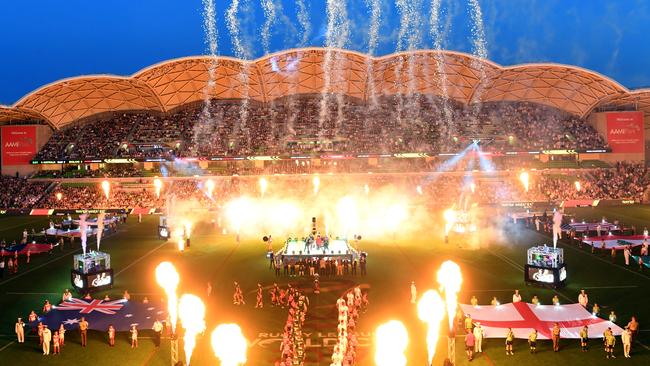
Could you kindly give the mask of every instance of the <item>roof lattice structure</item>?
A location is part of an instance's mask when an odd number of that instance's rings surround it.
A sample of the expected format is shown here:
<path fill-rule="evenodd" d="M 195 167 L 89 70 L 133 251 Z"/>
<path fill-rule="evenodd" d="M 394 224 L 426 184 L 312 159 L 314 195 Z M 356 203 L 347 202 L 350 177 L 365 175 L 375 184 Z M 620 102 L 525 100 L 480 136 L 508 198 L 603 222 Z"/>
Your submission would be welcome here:
<path fill-rule="evenodd" d="M 424 50 L 374 57 L 348 50 L 317 48 L 305 48 L 283 51 L 250 61 L 224 57 L 197 56 L 166 61 L 146 68 L 129 77 L 101 75 L 65 79 L 45 86 L 27 95 L 12 106 L 0 106 L 0 123 L 24 119 L 41 119 L 58 129 L 81 118 L 104 112 L 127 110 L 168 111 L 185 104 L 206 99 L 238 99 L 247 97 L 260 102 L 269 102 L 288 95 L 322 93 L 340 93 L 366 101 L 373 96 L 413 93 L 444 96 L 465 104 L 498 101 L 521 101 L 538 103 L 554 107 L 584 117 L 597 107 L 604 105 L 612 106 L 633 104 L 650 116 L 650 90 L 631 91 L 611 79 L 592 71 L 573 66 L 553 64 L 531 64 L 506 67 L 460 52 Z"/>

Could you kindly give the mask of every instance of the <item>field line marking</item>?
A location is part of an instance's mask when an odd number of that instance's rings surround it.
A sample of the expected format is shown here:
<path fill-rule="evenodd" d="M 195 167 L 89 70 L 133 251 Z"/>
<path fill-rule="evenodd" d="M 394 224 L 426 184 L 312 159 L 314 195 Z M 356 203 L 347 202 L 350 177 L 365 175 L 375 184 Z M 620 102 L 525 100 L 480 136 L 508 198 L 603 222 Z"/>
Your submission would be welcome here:
<path fill-rule="evenodd" d="M 1 348 L 0 347 L 0 352 L 4 351 L 7 348 L 13 344 L 17 342 L 15 341 L 16 340 L 12 341 L 6 345 Z"/>
<path fill-rule="evenodd" d="M 148 365 L 151 361 L 153 357 L 157 352 L 158 348 L 154 347 L 154 348 L 150 353 L 146 359 L 143 363 L 143 366 L 144 366 Z"/>
<path fill-rule="evenodd" d="M 623 289 L 636 288 L 640 286 L 634 285 L 623 285 L 621 286 L 601 286 L 583 287 L 580 288 L 584 289 Z"/>
<path fill-rule="evenodd" d="M 73 254 L 81 250 L 81 248 L 78 248 L 78 249 L 46 262 L 36 267 L 32 268 L 29 270 L 24 272 L 20 272 L 20 273 L 2 282 L 0 282 L 0 286 L 10 282 L 25 275 L 45 266 L 68 256 L 68 255 Z"/>
<path fill-rule="evenodd" d="M 136 260 L 132 262 L 127 266 L 122 269 L 113 276 L 115 277 L 119 276 L 122 273 L 130 268 L 134 265 L 138 263 L 143 259 L 162 247 L 168 243 L 166 241 L 158 246 L 152 249 L 148 252 Z"/>

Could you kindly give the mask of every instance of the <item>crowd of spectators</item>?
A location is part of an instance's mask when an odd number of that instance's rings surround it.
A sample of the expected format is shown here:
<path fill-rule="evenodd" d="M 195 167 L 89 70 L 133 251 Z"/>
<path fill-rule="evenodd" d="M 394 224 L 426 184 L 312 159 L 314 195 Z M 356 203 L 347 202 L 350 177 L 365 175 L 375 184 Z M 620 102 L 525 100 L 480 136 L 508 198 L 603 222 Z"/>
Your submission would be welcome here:
<path fill-rule="evenodd" d="M 36 159 L 47 160 L 63 159 L 146 158 L 172 159 L 176 157 L 268 155 L 321 152 L 356 153 L 442 152 L 453 152 L 463 148 L 476 137 L 493 141 L 484 149 L 503 150 L 578 149 L 603 148 L 606 144 L 594 128 L 584 120 L 552 107 L 526 102 L 494 102 L 468 106 L 438 97 L 426 95 L 380 97 L 377 103 L 365 103 L 347 96 L 333 95 L 323 98 L 319 93 L 281 98 L 269 103 L 235 100 L 224 100 L 190 104 L 167 114 L 155 112 L 124 112 L 101 116 L 58 130 L 37 155 Z"/>
<path fill-rule="evenodd" d="M 49 185 L 49 183 L 32 181 L 26 179 L 6 176 L 0 176 L 0 208 L 4 209 L 11 208 L 19 209 L 30 208 L 37 202 L 44 193 Z"/>
<path fill-rule="evenodd" d="M 510 201 L 539 201 L 558 202 L 569 199 L 627 199 L 646 202 L 650 193 L 650 171 L 641 164 L 617 163 L 614 167 L 606 169 L 580 170 L 571 171 L 570 175 L 530 171 L 529 188 L 525 188 L 519 177 L 519 171 L 503 172 L 472 177 L 472 173 L 384 174 L 320 175 L 321 187 L 331 187 L 351 193 L 365 191 L 365 193 L 387 190 L 397 191 L 412 197 L 411 201 L 428 206 L 461 206 L 469 203 L 492 204 Z M 193 178 L 166 180 L 158 198 L 155 191 L 152 178 L 141 178 L 135 182 L 113 183 L 107 200 L 99 184 L 88 183 L 71 185 L 62 184 L 44 194 L 49 184 L 18 178 L 3 177 L 0 181 L 0 206 L 6 208 L 28 208 L 32 207 L 69 209 L 92 208 L 164 207 L 168 204 L 191 203 L 197 207 L 218 208 L 220 203 L 242 195 L 262 195 L 258 178 L 250 176 L 232 176 L 212 180 Z M 268 194 L 286 197 L 309 197 L 313 189 L 313 175 L 296 174 L 284 176 L 268 176 Z"/>

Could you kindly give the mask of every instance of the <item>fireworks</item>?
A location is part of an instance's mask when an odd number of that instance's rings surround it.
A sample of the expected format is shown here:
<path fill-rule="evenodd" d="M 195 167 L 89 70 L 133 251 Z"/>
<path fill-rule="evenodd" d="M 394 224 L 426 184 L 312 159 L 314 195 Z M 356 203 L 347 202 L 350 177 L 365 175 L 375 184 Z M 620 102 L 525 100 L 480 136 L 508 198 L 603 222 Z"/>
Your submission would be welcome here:
<path fill-rule="evenodd" d="M 211 344 L 216 357 L 220 359 L 222 366 L 235 366 L 246 363 L 247 342 L 241 331 L 240 327 L 236 324 L 221 324 L 215 328 L 211 335 Z"/>
<path fill-rule="evenodd" d="M 182 326 L 185 330 L 184 338 L 184 349 L 186 357 L 186 365 L 190 366 L 190 360 L 194 349 L 196 345 L 196 336 L 205 330 L 205 306 L 200 298 L 194 295 L 184 294 L 180 299 L 178 306 L 178 312 Z"/>
<path fill-rule="evenodd" d="M 416 188 L 416 192 L 420 195 L 423 195 L 423 190 L 421 186 L 419 184 Z"/>
<path fill-rule="evenodd" d="M 313 187 L 313 191 L 315 195 L 318 194 L 320 183 L 320 179 L 318 176 L 314 176 L 313 181 L 312 179 Z"/>
<path fill-rule="evenodd" d="M 526 192 L 528 192 L 529 188 L 529 173 L 525 171 L 524 171 L 520 173 L 519 178 L 522 183 L 524 187 Z"/>
<path fill-rule="evenodd" d="M 449 323 L 449 329 L 452 330 L 455 313 L 457 306 L 457 295 L 460 290 L 462 282 L 462 275 L 459 266 L 452 261 L 444 261 L 437 273 L 437 281 L 444 291 L 447 308 L 447 312 Z"/>
<path fill-rule="evenodd" d="M 580 181 L 575 181 L 574 183 L 576 191 L 579 192 L 581 191 L 581 185 Z"/>
<path fill-rule="evenodd" d="M 176 290 L 179 282 L 179 275 L 174 266 L 169 262 L 161 262 L 156 268 L 155 274 L 157 282 L 164 290 L 168 299 L 168 311 L 173 333 L 175 330 L 178 315 L 177 300 Z"/>
<path fill-rule="evenodd" d="M 56 196 L 57 201 L 61 201 L 62 199 L 62 194 L 61 192 L 57 192 L 55 196 Z"/>
<path fill-rule="evenodd" d="M 107 180 L 105 180 L 101 182 L 101 187 L 107 200 L 109 199 L 110 191 L 110 182 Z"/>
<path fill-rule="evenodd" d="M 407 331 L 403 323 L 393 320 L 379 326 L 376 331 L 376 340 L 375 345 L 376 349 L 375 354 L 375 362 L 377 366 L 403 366 L 408 362 L 404 353 L 407 347 L 409 339 Z"/>
<path fill-rule="evenodd" d="M 440 324 L 445 315 L 445 304 L 438 292 L 434 290 L 428 290 L 423 295 L 417 305 L 419 319 L 428 324 L 427 337 L 428 364 L 432 363 L 435 352 L 440 330 Z"/>
<path fill-rule="evenodd" d="M 212 198 L 213 193 L 215 185 L 213 180 L 212 179 L 208 179 L 205 183 L 206 193 L 209 198 Z"/>
<path fill-rule="evenodd" d="M 155 189 L 155 191 L 157 198 L 160 198 L 160 193 L 162 188 L 163 182 L 157 177 L 156 177 L 153 182 Z"/>
<path fill-rule="evenodd" d="M 262 198 L 264 196 L 268 186 L 268 181 L 263 177 L 259 179 L 259 185 Z"/>

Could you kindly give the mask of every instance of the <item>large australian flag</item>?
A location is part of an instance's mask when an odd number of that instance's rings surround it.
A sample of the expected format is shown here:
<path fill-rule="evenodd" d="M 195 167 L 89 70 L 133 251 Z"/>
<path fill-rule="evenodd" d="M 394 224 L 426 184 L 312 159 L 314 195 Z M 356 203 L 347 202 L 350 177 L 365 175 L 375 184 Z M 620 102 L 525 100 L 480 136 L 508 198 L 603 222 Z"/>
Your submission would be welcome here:
<path fill-rule="evenodd" d="M 111 323 L 117 331 L 128 331 L 132 325 L 136 325 L 138 329 L 151 329 L 155 320 L 164 321 L 167 317 L 167 312 L 163 305 L 123 300 L 105 301 L 98 299 L 92 299 L 88 300 L 73 298 L 53 307 L 51 311 L 38 319 L 52 329 L 58 329 L 61 323 L 67 329 L 76 329 L 83 316 L 89 324 L 89 329 L 106 331 Z"/>

